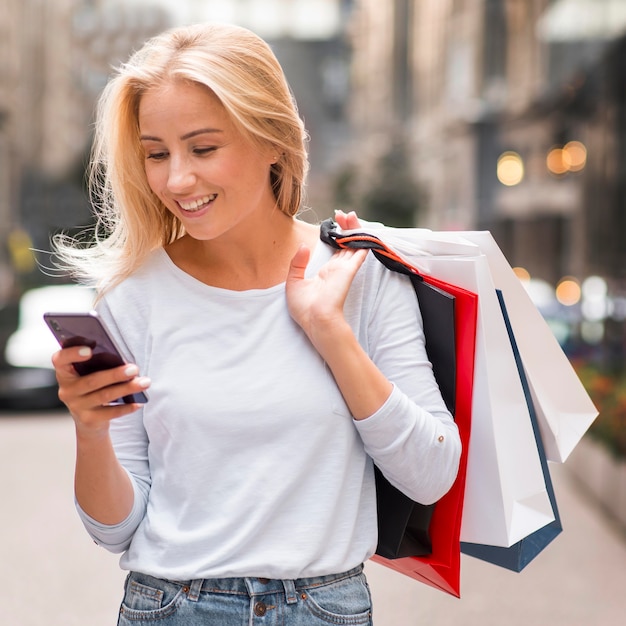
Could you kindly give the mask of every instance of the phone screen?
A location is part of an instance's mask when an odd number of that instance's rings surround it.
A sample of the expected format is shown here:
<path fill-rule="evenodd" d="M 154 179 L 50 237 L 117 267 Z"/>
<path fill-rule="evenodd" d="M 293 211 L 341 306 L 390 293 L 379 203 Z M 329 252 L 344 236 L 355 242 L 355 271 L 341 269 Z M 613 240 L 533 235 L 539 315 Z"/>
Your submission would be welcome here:
<path fill-rule="evenodd" d="M 44 319 L 59 343 L 64 348 L 74 346 L 87 346 L 91 348 L 93 353 L 91 358 L 87 361 L 74 363 L 74 367 L 79 375 L 83 375 L 123 365 L 125 361 L 117 347 L 107 331 L 102 321 L 94 311 L 86 313 L 44 313 Z M 120 401 L 128 403 L 147 401 L 147 396 L 142 392 L 120 398 Z"/>

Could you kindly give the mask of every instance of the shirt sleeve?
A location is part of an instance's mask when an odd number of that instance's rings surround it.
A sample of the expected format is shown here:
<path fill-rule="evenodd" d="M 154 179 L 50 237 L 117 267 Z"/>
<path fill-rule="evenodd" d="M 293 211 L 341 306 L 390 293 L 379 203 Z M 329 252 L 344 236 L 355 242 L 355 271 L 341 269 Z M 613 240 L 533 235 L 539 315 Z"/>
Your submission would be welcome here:
<path fill-rule="evenodd" d="M 367 452 L 390 482 L 415 501 L 425 504 L 434 503 L 450 489 L 457 475 L 461 450 L 461 443 L 457 427 L 443 400 L 427 355 L 422 320 L 416 295 L 408 277 L 389 271 L 372 258 L 369 262 L 362 278 L 363 284 L 356 289 L 362 293 L 361 310 L 367 312 L 367 319 L 361 320 L 357 332 L 370 357 L 393 384 L 393 390 L 385 403 L 372 416 L 355 422 Z"/>
<path fill-rule="evenodd" d="M 76 500 L 75 503 L 78 514 L 89 535 L 97 545 L 101 546 L 114 553 L 122 553 L 129 547 L 132 536 L 145 515 L 145 507 L 146 495 L 142 492 L 138 482 L 131 477 L 134 493 L 133 508 L 126 519 L 115 525 L 106 525 L 99 522 L 84 512 Z"/>
<path fill-rule="evenodd" d="M 104 525 L 86 514 L 76 501 L 77 511 L 88 533 L 97 544 L 114 553 L 124 552 L 128 547 L 135 532 L 145 515 L 151 482 L 148 454 L 148 438 L 143 423 L 143 408 L 132 414 L 113 420 L 110 427 L 110 434 L 116 456 L 130 477 L 134 492 L 133 508 L 126 519 L 115 525 Z M 103 299 L 96 308 L 128 362 L 137 362 L 122 336 L 105 299 Z"/>

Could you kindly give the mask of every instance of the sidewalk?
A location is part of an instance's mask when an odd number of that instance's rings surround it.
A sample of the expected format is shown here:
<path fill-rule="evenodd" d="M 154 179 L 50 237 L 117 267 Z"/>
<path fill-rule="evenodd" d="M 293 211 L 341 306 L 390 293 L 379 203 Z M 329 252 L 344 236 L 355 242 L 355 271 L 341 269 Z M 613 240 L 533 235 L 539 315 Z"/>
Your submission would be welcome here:
<path fill-rule="evenodd" d="M 114 626 L 125 574 L 117 566 L 118 557 L 96 547 L 86 535 L 74 511 L 72 492 L 74 448 L 72 421 L 64 415 L 0 417 L 0 488 L 3 498 L 0 522 L 0 599 L 3 626 Z M 374 600 L 375 626 L 501 626 L 618 626 L 626 620 L 626 540 L 574 485 L 564 465 L 552 466 L 554 484 L 565 531 L 519 575 L 463 555 L 460 600 L 370 562 L 366 565 Z"/>
<path fill-rule="evenodd" d="M 626 538 L 618 528 L 610 524 L 599 510 L 578 487 L 568 472 L 567 464 L 550 466 L 564 531 L 532 562 L 519 574 L 463 555 L 461 566 L 461 600 L 455 598 L 372 563 L 368 563 L 367 570 L 374 599 L 375 626 L 415 626 L 429 624 L 441 626 L 613 626 L 624 624 L 626 619 Z"/>

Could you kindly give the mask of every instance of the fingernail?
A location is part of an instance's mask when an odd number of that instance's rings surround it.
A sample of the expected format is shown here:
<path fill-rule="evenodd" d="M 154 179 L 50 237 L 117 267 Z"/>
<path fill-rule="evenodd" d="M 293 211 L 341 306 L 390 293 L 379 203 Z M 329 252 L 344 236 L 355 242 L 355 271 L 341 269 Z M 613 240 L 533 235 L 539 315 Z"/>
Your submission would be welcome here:
<path fill-rule="evenodd" d="M 138 370 L 137 366 L 133 365 L 129 365 L 124 371 L 124 374 L 129 377 L 135 376 L 137 375 L 139 370 Z"/>
<path fill-rule="evenodd" d="M 80 357 L 86 357 L 91 356 L 92 352 L 91 348 L 87 347 L 81 347 L 78 352 Z"/>
<path fill-rule="evenodd" d="M 140 377 L 137 382 L 139 383 L 142 388 L 146 388 L 150 386 L 151 384 L 151 379 L 147 377 Z"/>

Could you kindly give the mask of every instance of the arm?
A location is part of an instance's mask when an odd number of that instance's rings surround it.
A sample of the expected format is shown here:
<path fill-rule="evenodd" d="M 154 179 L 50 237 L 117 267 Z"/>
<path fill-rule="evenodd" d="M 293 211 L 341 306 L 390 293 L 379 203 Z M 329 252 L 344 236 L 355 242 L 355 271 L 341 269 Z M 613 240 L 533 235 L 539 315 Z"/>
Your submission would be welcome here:
<path fill-rule="evenodd" d="M 75 493 L 78 503 L 87 514 L 105 524 L 115 524 L 127 517 L 132 507 L 133 491 L 128 475 L 115 457 L 109 433 L 110 422 L 138 410 L 141 406 L 136 404 L 107 406 L 111 402 L 123 395 L 143 390 L 149 386 L 149 380 L 138 376 L 137 366 L 127 365 L 81 377 L 75 371 L 71 363 L 90 359 L 91 351 L 86 347 L 72 347 L 58 351 L 52 358 L 59 386 L 59 397 L 67 407 L 75 423 L 76 447 Z"/>
<path fill-rule="evenodd" d="M 335 254 L 314 279 L 305 280 L 304 276 L 310 253 L 307 248 L 301 247 L 292 262 L 291 271 L 287 283 L 288 301 L 291 315 L 303 329 L 316 349 L 328 365 L 354 418 L 360 420 L 369 417 L 382 406 L 391 393 L 392 385 L 363 350 L 344 316 L 343 307 L 349 287 L 356 273 L 366 257 L 367 251 L 343 250 Z"/>
<path fill-rule="evenodd" d="M 292 313 L 328 364 L 354 418 L 366 450 L 390 481 L 414 499 L 425 503 L 435 501 L 449 489 L 456 475 L 460 453 L 460 442 L 457 429 L 441 398 L 426 354 L 420 314 L 414 292 L 406 278 L 385 270 L 374 262 L 362 269 L 375 273 L 360 277 L 358 291 L 364 288 L 368 299 L 367 305 L 352 295 L 347 306 L 343 286 L 350 286 L 362 261 L 354 253 L 344 255 L 342 250 L 310 282 L 303 279 L 295 258 L 292 279 L 301 281 L 296 287 L 308 291 L 308 299 L 299 300 L 298 289 L 287 295 L 294 298 L 302 308 L 294 307 Z M 363 306 L 369 317 L 359 323 Z"/>
<path fill-rule="evenodd" d="M 149 379 L 139 377 L 137 367 L 131 364 L 81 377 L 75 371 L 71 363 L 86 360 L 91 356 L 88 347 L 73 347 L 58 351 L 52 358 L 59 386 L 59 397 L 67 406 L 75 424 L 76 439 L 75 495 L 79 511 L 93 537 L 97 539 L 89 524 L 103 527 L 123 524 L 130 516 L 136 505 L 136 488 L 128 472 L 117 459 L 111 438 L 110 427 L 113 421 L 133 419 L 132 415 L 142 407 L 137 404 L 106 406 L 112 401 L 124 395 L 146 389 L 150 383 Z"/>

